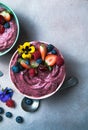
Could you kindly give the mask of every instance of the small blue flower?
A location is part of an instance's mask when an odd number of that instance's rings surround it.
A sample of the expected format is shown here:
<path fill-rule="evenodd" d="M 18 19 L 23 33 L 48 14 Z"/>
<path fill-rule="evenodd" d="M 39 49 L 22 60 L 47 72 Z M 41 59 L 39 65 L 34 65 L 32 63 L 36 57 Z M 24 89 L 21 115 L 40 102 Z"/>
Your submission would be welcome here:
<path fill-rule="evenodd" d="M 0 100 L 3 102 L 7 102 L 13 95 L 13 90 L 7 87 L 3 90 L 0 90 Z"/>

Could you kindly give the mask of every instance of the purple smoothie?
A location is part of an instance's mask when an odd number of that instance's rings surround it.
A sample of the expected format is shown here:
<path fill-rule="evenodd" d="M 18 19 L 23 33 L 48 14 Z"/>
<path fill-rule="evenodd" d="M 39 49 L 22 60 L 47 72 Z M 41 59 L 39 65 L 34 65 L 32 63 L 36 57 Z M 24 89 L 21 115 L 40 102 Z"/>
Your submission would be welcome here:
<path fill-rule="evenodd" d="M 63 65 L 59 67 L 59 66 L 55 64 L 53 67 L 54 68 L 50 71 L 48 70 L 46 71 L 42 71 L 42 70 L 38 68 L 37 71 L 37 75 L 33 77 L 30 77 L 29 75 L 29 71 L 30 70 L 26 69 L 18 73 L 14 73 L 11 68 L 15 65 L 18 60 L 19 56 L 17 52 L 18 51 L 16 51 L 11 60 L 10 65 L 10 76 L 13 83 L 14 83 L 16 88 L 23 94 L 27 96 L 32 98 L 39 99 L 47 97 L 53 94 L 59 89 L 63 82 L 65 77 L 65 64 L 63 64 Z M 37 41 L 31 42 L 32 46 L 33 44 L 37 49 L 38 47 L 41 43 L 42 42 L 35 42 Z M 57 52 L 57 56 L 61 56 L 62 57 L 61 53 L 59 51 L 55 46 L 54 48 Z M 44 44 L 47 46 L 47 45 L 45 42 Z"/>

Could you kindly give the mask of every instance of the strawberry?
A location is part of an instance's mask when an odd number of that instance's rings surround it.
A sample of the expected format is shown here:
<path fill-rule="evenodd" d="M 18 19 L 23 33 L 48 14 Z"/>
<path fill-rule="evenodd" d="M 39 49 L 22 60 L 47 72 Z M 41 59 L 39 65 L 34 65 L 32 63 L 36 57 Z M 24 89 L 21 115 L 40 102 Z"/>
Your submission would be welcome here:
<path fill-rule="evenodd" d="M 45 57 L 47 53 L 47 46 L 46 48 L 45 44 L 42 43 L 39 47 L 39 52 L 40 50 L 42 60 L 44 61 Z"/>
<path fill-rule="evenodd" d="M 57 59 L 57 55 L 52 54 L 48 54 L 45 58 L 45 62 L 48 66 L 52 66 L 56 64 Z"/>
<path fill-rule="evenodd" d="M 3 16 L 1 14 L 0 17 L 0 24 L 2 24 L 2 25 L 6 22 Z"/>
<path fill-rule="evenodd" d="M 0 34 L 3 34 L 5 30 L 4 26 L 0 24 Z"/>
<path fill-rule="evenodd" d="M 60 68 L 64 63 L 64 59 L 60 56 L 58 56 L 57 59 L 56 63 Z"/>
<path fill-rule="evenodd" d="M 34 60 L 36 60 L 40 58 L 41 56 L 40 52 L 38 50 L 34 52 L 33 55 Z"/>
<path fill-rule="evenodd" d="M 1 12 L 0 15 L 2 15 L 6 21 L 10 21 L 11 20 L 11 16 L 10 13 L 4 10 L 4 11 Z"/>
<path fill-rule="evenodd" d="M 15 103 L 14 100 L 10 99 L 6 102 L 6 104 L 7 106 L 13 108 L 15 107 Z"/>
<path fill-rule="evenodd" d="M 29 75 L 32 77 L 34 77 L 36 73 L 35 69 L 34 68 L 30 68 L 29 71 Z"/>
<path fill-rule="evenodd" d="M 23 68 L 28 69 L 30 68 L 28 60 L 25 60 L 20 58 L 19 60 L 18 58 L 18 61 L 21 65 Z"/>

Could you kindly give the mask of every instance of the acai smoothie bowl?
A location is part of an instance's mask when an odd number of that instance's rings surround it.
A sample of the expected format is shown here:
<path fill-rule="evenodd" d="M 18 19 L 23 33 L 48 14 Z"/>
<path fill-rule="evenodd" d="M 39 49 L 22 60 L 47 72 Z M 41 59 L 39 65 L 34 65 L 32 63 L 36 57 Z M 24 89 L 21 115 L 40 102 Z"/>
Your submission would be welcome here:
<path fill-rule="evenodd" d="M 27 97 L 31 98 L 32 99 L 41 99 L 46 98 L 52 95 L 60 88 L 64 81 L 66 73 L 64 59 L 60 51 L 53 45 L 45 42 L 37 41 L 34 41 L 30 42 L 26 42 L 18 46 L 17 50 L 16 51 L 13 55 L 12 57 L 9 65 L 10 75 L 11 80 L 19 92 L 20 92 Z"/>
<path fill-rule="evenodd" d="M 0 2 L 0 56 L 4 55 L 5 54 L 11 50 L 17 41 L 19 34 L 19 24 L 18 19 L 16 15 L 12 9 L 6 5 Z"/>

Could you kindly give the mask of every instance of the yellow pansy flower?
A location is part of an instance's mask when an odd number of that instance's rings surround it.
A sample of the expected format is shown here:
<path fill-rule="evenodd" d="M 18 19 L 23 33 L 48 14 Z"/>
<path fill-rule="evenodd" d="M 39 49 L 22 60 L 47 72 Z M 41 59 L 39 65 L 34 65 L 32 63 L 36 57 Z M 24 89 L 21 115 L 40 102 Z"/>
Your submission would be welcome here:
<path fill-rule="evenodd" d="M 27 59 L 27 58 L 31 59 L 31 54 L 35 52 L 35 47 L 34 46 L 29 43 L 31 42 L 25 42 L 24 44 L 19 46 L 17 50 L 19 54 L 21 54 L 23 59 Z"/>

